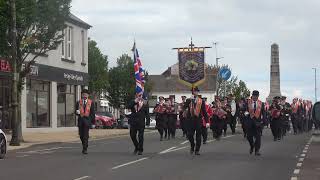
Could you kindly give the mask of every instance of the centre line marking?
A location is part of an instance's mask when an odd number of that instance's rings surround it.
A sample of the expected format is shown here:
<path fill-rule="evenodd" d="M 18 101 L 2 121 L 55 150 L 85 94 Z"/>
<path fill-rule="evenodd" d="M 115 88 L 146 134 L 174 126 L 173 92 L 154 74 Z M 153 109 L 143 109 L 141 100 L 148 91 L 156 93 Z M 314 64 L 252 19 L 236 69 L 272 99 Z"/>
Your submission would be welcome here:
<path fill-rule="evenodd" d="M 182 147 L 170 150 L 171 151 L 167 151 L 169 152 L 167 153 L 172 152 L 184 149 L 188 147 L 189 146 L 185 146 L 183 147 Z"/>
<path fill-rule="evenodd" d="M 90 178 L 90 176 L 85 176 L 81 177 L 73 180 L 81 180 Z"/>
<path fill-rule="evenodd" d="M 303 153 L 307 153 L 307 150 L 303 150 Z"/>
<path fill-rule="evenodd" d="M 118 169 L 122 167 L 130 165 L 135 163 L 149 159 L 150 158 L 147 157 L 143 158 L 133 161 L 120 165 L 112 168 L 112 170 Z"/>
<path fill-rule="evenodd" d="M 301 154 L 301 157 L 305 157 L 307 155 L 305 154 Z"/>
<path fill-rule="evenodd" d="M 181 145 L 183 145 L 189 142 L 187 139 L 186 141 L 182 142 Z"/>
<path fill-rule="evenodd" d="M 296 177 L 291 177 L 291 180 L 298 180 L 298 178 Z"/>
<path fill-rule="evenodd" d="M 28 157 L 30 155 L 23 155 L 19 156 L 15 156 L 19 158 Z"/>
<path fill-rule="evenodd" d="M 299 158 L 299 161 L 302 162 L 304 161 L 304 158 Z"/>
<path fill-rule="evenodd" d="M 295 169 L 294 171 L 294 175 L 295 173 L 296 175 L 300 173 L 300 170 L 299 169 Z"/>
<path fill-rule="evenodd" d="M 167 153 L 171 150 L 176 148 L 177 147 L 172 147 L 170 148 L 159 153 L 159 154 L 163 154 Z"/>

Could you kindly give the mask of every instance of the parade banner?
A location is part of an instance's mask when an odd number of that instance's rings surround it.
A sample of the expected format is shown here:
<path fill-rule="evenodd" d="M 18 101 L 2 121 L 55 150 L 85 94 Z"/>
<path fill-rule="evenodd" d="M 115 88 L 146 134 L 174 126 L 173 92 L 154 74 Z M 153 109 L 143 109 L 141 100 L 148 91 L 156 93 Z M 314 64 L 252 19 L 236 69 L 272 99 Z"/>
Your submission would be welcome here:
<path fill-rule="evenodd" d="M 205 78 L 205 59 L 204 48 L 181 48 L 183 49 L 178 49 L 179 69 L 179 75 L 180 81 L 181 81 L 185 84 L 191 87 L 193 86 L 197 86 L 204 82 Z"/>

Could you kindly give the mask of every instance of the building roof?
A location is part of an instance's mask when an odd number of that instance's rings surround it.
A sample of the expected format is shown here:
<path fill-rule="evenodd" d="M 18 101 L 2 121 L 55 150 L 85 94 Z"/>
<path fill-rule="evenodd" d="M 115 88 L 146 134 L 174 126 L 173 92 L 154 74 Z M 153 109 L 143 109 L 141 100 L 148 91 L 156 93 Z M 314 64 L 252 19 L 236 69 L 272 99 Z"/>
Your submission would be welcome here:
<path fill-rule="evenodd" d="M 152 92 L 191 92 L 191 88 L 188 86 L 179 81 L 179 76 L 177 75 L 168 75 L 170 76 L 162 75 L 149 75 L 148 78 L 149 82 L 151 82 L 152 88 Z M 211 74 L 206 76 L 206 81 L 205 79 L 204 83 L 199 86 L 200 92 L 202 91 L 206 91 L 215 92 L 216 86 L 216 76 Z"/>
<path fill-rule="evenodd" d="M 69 18 L 67 21 L 71 23 L 75 23 L 74 24 L 86 29 L 90 29 L 92 26 L 82 20 L 76 16 L 74 14 L 70 13 Z"/>

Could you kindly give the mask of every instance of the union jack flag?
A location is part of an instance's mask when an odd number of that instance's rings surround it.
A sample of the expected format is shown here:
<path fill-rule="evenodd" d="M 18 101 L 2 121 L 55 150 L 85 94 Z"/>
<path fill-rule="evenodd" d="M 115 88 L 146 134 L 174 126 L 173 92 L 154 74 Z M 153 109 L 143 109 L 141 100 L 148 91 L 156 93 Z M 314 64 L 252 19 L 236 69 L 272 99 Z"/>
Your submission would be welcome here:
<path fill-rule="evenodd" d="M 144 93 L 144 86 L 145 82 L 144 75 L 144 70 L 142 66 L 142 65 L 137 48 L 136 49 L 136 44 L 135 42 L 132 50 L 134 54 L 134 69 L 135 73 L 136 87 L 135 92 L 136 90 L 136 94 L 140 94 L 143 95 Z"/>

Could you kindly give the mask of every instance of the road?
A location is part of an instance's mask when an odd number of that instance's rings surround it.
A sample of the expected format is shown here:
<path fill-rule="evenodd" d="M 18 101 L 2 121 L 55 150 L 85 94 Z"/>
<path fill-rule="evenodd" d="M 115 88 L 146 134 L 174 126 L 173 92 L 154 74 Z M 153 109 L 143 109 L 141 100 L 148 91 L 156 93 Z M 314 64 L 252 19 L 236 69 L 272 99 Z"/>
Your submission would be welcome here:
<path fill-rule="evenodd" d="M 266 129 L 262 138 L 262 157 L 249 155 L 249 149 L 247 141 L 243 138 L 240 132 L 235 135 L 228 135 L 219 141 L 214 141 L 210 134 L 209 143 L 201 146 L 201 156 L 189 155 L 189 144 L 185 139 L 181 137 L 181 132 L 178 133 L 178 137 L 173 140 L 160 142 L 158 133 L 154 132 L 145 134 L 145 153 L 141 156 L 133 155 L 133 149 L 131 141 L 128 136 L 117 137 L 113 138 L 91 141 L 89 147 L 89 155 L 81 155 L 81 143 L 58 143 L 36 146 L 16 151 L 10 151 L 6 159 L 0 161 L 0 180 L 79 180 L 83 179 L 98 180 L 122 180 L 126 179 L 157 180 L 195 180 L 210 179 L 237 180 L 241 179 L 250 180 L 284 180 L 291 179 L 299 158 L 306 144 L 311 138 L 310 134 L 295 135 L 288 135 L 282 142 L 276 142 L 272 141 L 270 130 Z"/>

